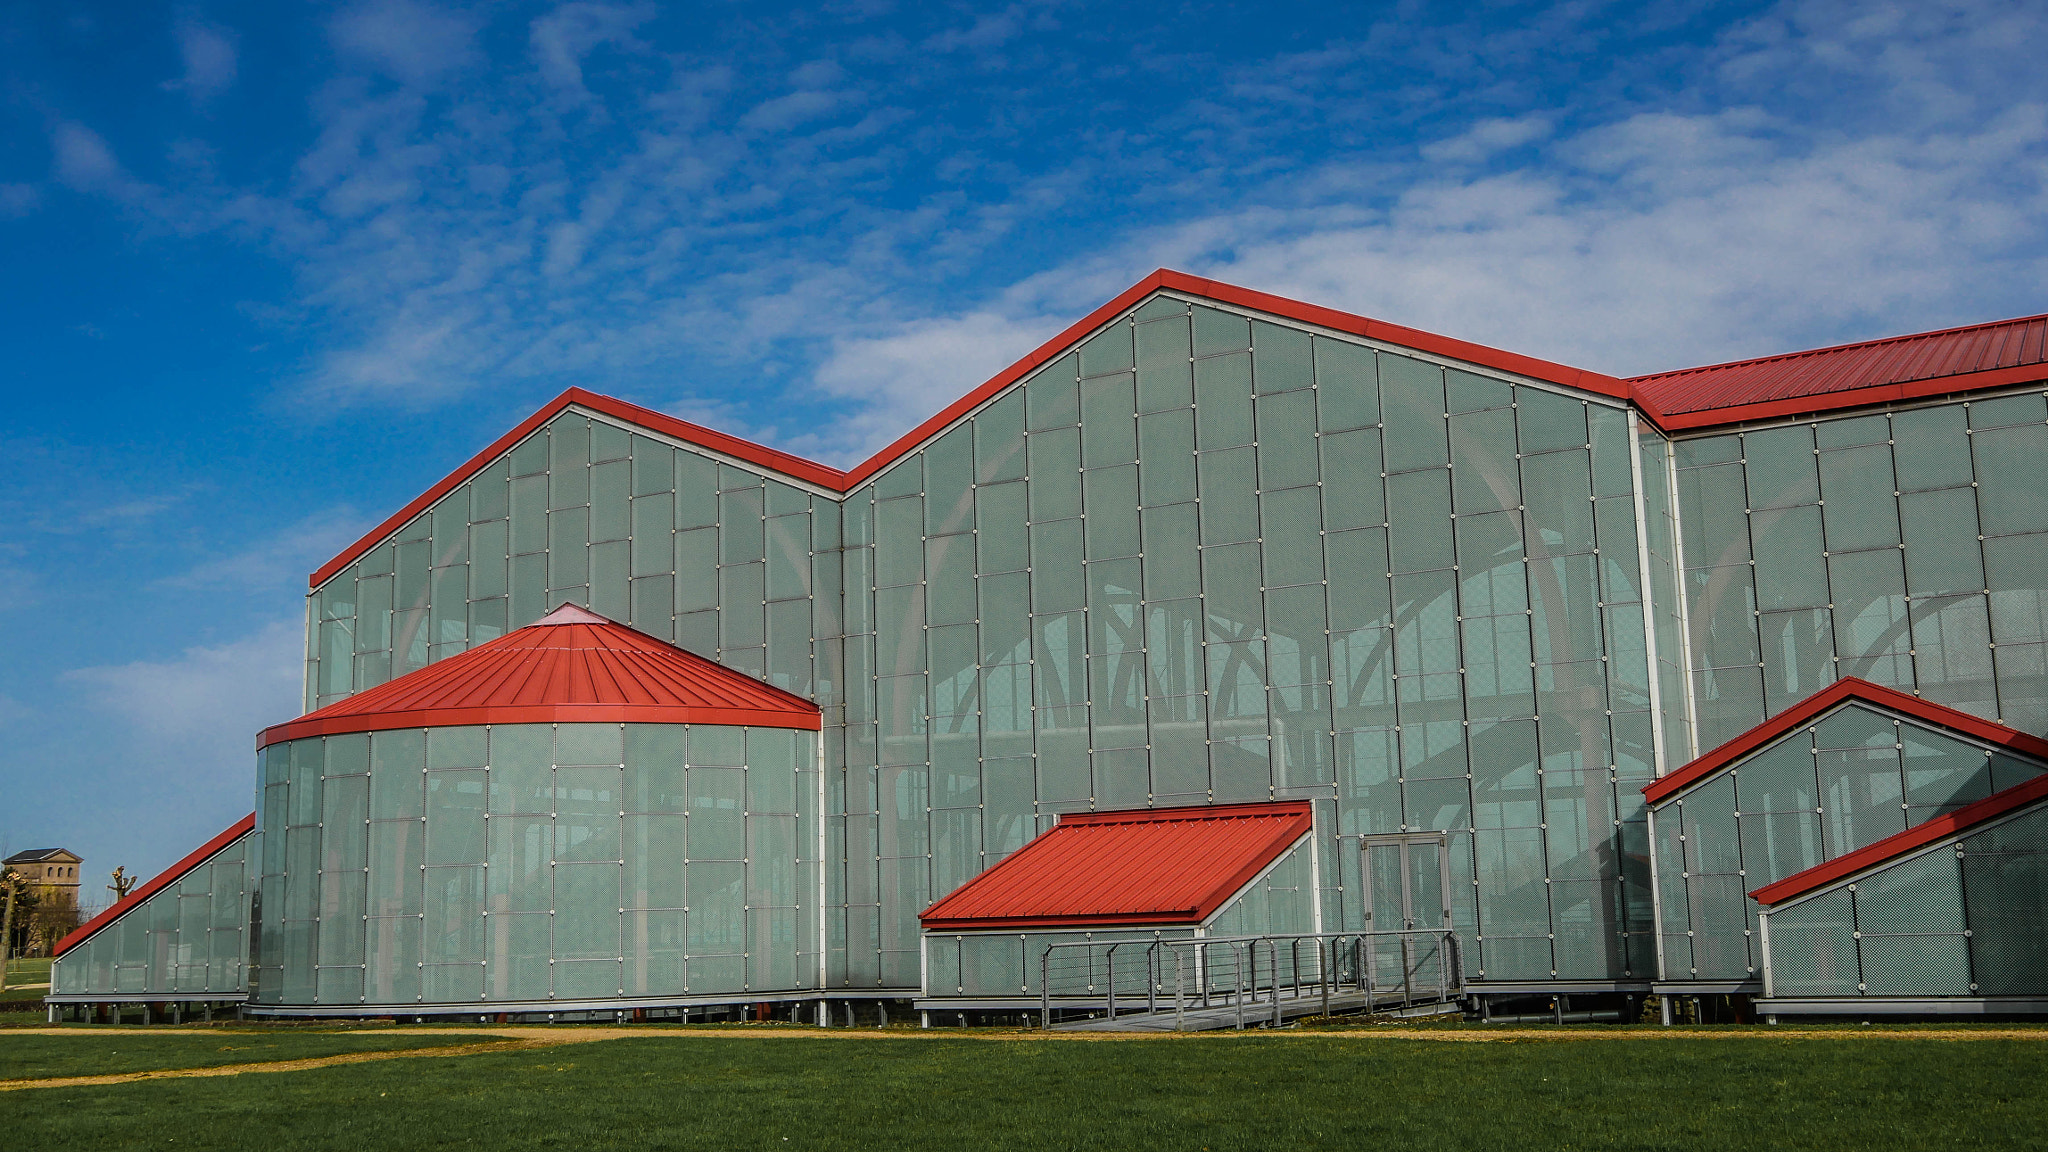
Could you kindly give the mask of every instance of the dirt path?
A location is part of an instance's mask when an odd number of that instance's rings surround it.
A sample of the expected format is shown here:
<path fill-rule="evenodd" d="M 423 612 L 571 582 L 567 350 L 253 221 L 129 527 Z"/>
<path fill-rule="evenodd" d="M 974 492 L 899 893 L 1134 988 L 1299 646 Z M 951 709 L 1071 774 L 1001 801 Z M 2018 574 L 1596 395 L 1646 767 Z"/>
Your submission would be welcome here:
<path fill-rule="evenodd" d="M 0 1092 L 42 1088 L 112 1085 L 144 1080 L 233 1076 L 245 1074 L 300 1071 L 345 1064 L 428 1056 L 457 1056 L 550 1047 L 579 1041 L 569 1038 L 538 1040 L 507 1038 L 479 1044 L 343 1054 L 300 1059 L 179 1069 L 150 1070 L 119 1074 L 38 1079 L 0 1080 Z"/>

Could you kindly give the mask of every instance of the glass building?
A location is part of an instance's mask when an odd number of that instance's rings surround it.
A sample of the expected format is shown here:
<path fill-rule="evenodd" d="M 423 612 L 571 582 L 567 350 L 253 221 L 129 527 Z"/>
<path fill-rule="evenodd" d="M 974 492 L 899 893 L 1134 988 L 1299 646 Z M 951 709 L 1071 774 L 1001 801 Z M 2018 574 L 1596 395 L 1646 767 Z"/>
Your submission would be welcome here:
<path fill-rule="evenodd" d="M 1310 831 L 1233 900 L 1229 932 L 1360 931 L 1372 850 L 1427 837 L 1474 996 L 1775 996 L 1764 930 L 1822 932 L 1826 892 L 1775 911 L 1749 894 L 2034 781 L 2048 764 L 2021 741 L 2048 730 L 2048 319 L 2037 318 L 1624 380 L 1163 271 L 1146 279 L 853 470 L 839 471 L 581 389 L 559 397 L 312 575 L 303 717 L 266 734 L 245 886 L 249 1010 L 274 1013 L 453 1013 L 944 998 L 978 969 L 959 939 L 933 953 L 919 914 L 1077 814 L 1249 805 L 1305 806 Z M 439 669 L 494 652 L 564 604 L 598 620 L 574 625 L 719 675 L 693 691 L 776 693 L 778 723 L 717 722 L 685 691 L 662 722 L 603 712 L 574 691 L 536 706 L 489 700 L 421 718 Z M 2040 902 L 1970 914 L 2042 919 Z"/>

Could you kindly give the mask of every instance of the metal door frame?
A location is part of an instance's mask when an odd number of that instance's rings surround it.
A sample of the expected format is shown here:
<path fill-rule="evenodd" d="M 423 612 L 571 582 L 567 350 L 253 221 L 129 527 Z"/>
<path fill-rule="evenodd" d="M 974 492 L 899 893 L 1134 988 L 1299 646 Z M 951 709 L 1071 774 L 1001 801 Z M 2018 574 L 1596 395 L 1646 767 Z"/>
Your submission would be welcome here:
<path fill-rule="evenodd" d="M 1400 870 L 1403 907 L 1401 930 L 1428 927 L 1450 929 L 1452 925 L 1448 833 L 1435 832 L 1367 835 L 1361 837 L 1361 884 L 1366 922 L 1369 930 L 1379 930 L 1383 927 L 1375 918 L 1372 849 L 1398 846 L 1401 860 Z M 1409 866 L 1409 847 L 1413 844 L 1429 844 L 1437 847 L 1442 915 L 1441 925 L 1423 926 L 1413 923 L 1414 897 L 1412 889 L 1412 870 Z"/>

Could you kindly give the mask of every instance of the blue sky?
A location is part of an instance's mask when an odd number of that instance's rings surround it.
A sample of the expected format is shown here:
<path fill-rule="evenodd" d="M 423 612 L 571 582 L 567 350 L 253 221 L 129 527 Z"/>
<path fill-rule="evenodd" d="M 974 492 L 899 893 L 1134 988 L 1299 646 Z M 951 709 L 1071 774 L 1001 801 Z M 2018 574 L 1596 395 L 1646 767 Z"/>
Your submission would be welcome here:
<path fill-rule="evenodd" d="M 297 711 L 304 574 L 566 385 L 608 392 L 841 465 L 859 458 L 1161 264 L 1620 375 L 2047 310 L 2048 26 L 2018 3 L 1488 3 L 1301 6 L 437 4 L 75 3 L 0 7 L 0 312 L 6 404 L 0 439 L 0 838 L 8 850 L 63 843 L 98 871 L 159 869 L 250 808 L 252 733 Z"/>

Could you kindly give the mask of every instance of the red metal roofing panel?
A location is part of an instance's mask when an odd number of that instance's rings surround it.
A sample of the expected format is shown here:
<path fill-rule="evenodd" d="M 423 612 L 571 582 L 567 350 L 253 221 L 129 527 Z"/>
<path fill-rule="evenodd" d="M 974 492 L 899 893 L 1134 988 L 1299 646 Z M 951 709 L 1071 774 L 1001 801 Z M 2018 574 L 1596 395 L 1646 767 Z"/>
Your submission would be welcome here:
<path fill-rule="evenodd" d="M 2048 315 L 2015 319 L 1637 377 L 1627 382 L 1667 418 L 1761 404 L 1803 401 L 1808 410 L 1840 407 L 1843 394 L 1898 386 L 1947 382 L 1932 391 L 1960 391 L 1998 385 L 1976 377 L 1995 372 L 2017 384 L 2045 376 L 2039 367 L 2048 363 Z M 1914 394 L 1932 394 L 1927 387 L 1913 389 Z M 1860 402 L 1880 402 L 1891 397 L 1875 397 Z"/>
<path fill-rule="evenodd" d="M 2048 772 L 1944 815 L 1750 892 L 1751 897 L 1766 906 L 1777 905 L 1850 876 L 2048 798 Z"/>
<path fill-rule="evenodd" d="M 929 930 L 1047 929 L 1110 925 L 1197 924 L 1208 917 L 1311 830 L 1313 810 L 1306 801 L 1064 814 L 1052 828 L 920 914 L 921 923 Z"/>
<path fill-rule="evenodd" d="M 1672 798 L 1846 701 L 1855 699 L 2039 759 L 2048 760 L 2048 741 L 1946 706 L 1854 677 L 1845 677 L 1641 789 L 1652 806 Z"/>
<path fill-rule="evenodd" d="M 161 873 L 61 939 L 52 949 L 51 956 L 55 958 L 82 943 L 155 894 L 175 882 L 254 830 L 256 814 L 252 812 Z"/>
<path fill-rule="evenodd" d="M 302 737 L 413 727 L 439 727 L 491 723 L 604 722 L 704 723 L 818 730 L 822 724 L 818 707 L 809 701 L 573 605 L 563 605 L 538 622 L 262 732 L 257 747 Z"/>

